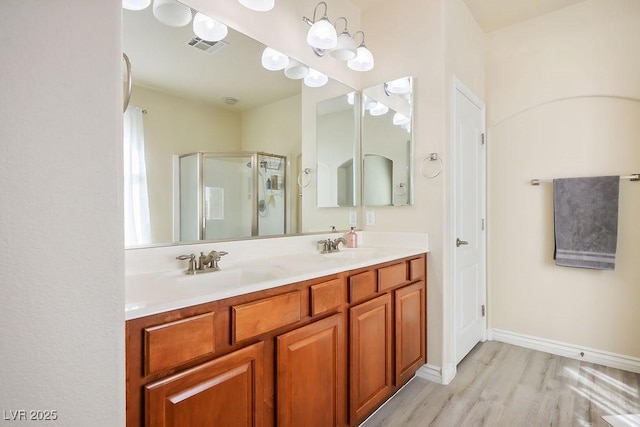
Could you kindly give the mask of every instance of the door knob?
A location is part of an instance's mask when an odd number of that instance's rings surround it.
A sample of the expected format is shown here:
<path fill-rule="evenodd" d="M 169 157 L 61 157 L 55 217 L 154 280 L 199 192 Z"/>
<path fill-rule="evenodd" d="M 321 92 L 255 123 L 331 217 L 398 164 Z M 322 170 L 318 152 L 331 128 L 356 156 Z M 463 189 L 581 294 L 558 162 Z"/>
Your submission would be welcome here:
<path fill-rule="evenodd" d="M 463 245 L 467 245 L 470 243 L 467 241 L 461 240 L 460 238 L 456 238 L 456 247 L 458 247 Z"/>

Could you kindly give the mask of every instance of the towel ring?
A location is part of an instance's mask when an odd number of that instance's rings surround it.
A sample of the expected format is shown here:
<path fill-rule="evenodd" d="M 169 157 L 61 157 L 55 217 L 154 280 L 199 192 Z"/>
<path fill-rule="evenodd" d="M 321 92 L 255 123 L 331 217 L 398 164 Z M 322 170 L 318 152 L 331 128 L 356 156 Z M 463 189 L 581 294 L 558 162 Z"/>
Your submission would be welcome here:
<path fill-rule="evenodd" d="M 431 179 L 436 177 L 440 175 L 443 170 L 443 162 L 439 155 L 436 153 L 431 153 L 421 161 L 420 172 L 422 176 L 428 179 Z M 435 174 L 431 175 L 426 175 L 424 171 L 424 165 L 426 160 L 432 161 L 436 161 L 436 159 L 439 163 L 439 169 Z"/>
<path fill-rule="evenodd" d="M 310 168 L 306 168 L 300 172 L 297 178 L 298 185 L 302 188 L 305 188 L 309 186 L 311 182 L 311 170 Z M 309 179 L 307 183 L 305 184 L 302 183 L 302 176 L 303 174 L 308 175 Z"/>

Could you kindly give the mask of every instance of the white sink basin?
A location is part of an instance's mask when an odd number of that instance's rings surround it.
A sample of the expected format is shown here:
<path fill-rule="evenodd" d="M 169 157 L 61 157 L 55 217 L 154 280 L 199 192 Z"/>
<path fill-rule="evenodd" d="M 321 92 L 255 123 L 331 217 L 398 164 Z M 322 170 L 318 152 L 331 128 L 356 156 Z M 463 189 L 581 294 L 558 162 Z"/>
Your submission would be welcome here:
<path fill-rule="evenodd" d="M 380 249 L 374 248 L 346 248 L 339 251 L 340 252 L 335 252 L 322 254 L 323 258 L 334 259 L 338 259 L 359 260 L 385 254 Z"/>

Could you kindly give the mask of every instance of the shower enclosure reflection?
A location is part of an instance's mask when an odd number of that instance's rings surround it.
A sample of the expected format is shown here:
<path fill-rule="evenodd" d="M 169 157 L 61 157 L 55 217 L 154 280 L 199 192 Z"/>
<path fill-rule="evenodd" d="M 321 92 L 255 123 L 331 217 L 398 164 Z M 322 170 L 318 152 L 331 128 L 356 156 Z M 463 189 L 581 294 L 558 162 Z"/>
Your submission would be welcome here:
<path fill-rule="evenodd" d="M 185 242 L 239 238 L 253 236 L 281 235 L 285 233 L 287 220 L 286 216 L 287 190 L 285 186 L 287 175 L 287 160 L 285 156 L 260 152 L 222 153 L 206 153 L 200 152 L 179 156 L 179 173 L 177 187 L 179 191 L 176 215 L 179 219 L 176 229 L 175 241 Z"/>

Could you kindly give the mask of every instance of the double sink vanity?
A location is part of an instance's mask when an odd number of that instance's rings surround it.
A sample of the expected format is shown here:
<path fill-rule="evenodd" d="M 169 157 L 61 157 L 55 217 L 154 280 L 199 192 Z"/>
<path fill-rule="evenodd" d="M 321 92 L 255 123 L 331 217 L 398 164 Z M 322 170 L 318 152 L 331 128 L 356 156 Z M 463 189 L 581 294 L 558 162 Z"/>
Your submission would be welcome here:
<path fill-rule="evenodd" d="M 126 252 L 126 342 L 127 426 L 189 426 L 193 425 L 250 426 L 357 426 L 415 374 L 426 361 L 426 258 L 428 243 L 427 234 L 359 232 L 360 248 L 322 254 L 317 248 L 318 239 L 340 237 L 337 233 L 130 250 Z M 188 262 L 174 259 L 185 252 L 206 253 L 212 250 L 229 252 L 219 264 L 221 270 L 202 274 L 185 274 Z"/>

